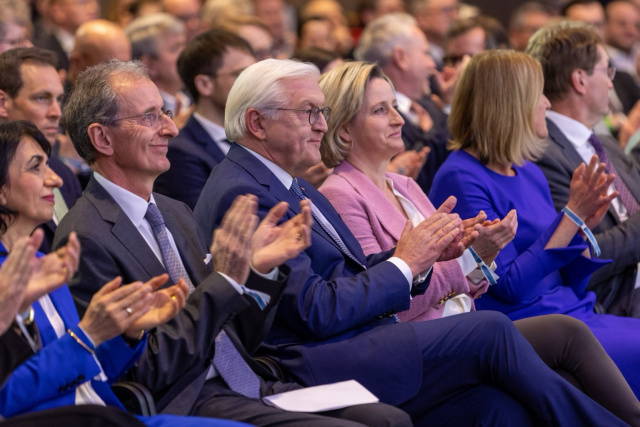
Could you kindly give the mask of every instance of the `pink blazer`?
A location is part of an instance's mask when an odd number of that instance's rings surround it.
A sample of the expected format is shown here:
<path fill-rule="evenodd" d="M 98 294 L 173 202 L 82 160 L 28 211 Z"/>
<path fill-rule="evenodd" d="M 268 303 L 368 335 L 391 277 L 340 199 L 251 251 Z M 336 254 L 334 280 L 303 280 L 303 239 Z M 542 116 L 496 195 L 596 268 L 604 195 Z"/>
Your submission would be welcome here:
<path fill-rule="evenodd" d="M 392 248 L 401 236 L 406 219 L 374 184 L 369 178 L 346 161 L 343 161 L 327 179 L 320 189 L 332 204 L 360 243 L 365 254 L 375 253 Z M 417 321 L 441 318 L 444 310 L 444 301 L 454 290 L 457 294 L 466 293 L 473 299 L 486 291 L 488 283 L 484 281 L 475 286 L 465 278 L 457 260 L 435 263 L 430 284 L 425 294 L 412 299 L 409 310 L 399 313 L 401 321 Z M 412 202 L 425 218 L 434 213 L 435 209 L 424 193 L 413 179 L 393 173 L 385 173 L 393 181 L 395 189 Z"/>

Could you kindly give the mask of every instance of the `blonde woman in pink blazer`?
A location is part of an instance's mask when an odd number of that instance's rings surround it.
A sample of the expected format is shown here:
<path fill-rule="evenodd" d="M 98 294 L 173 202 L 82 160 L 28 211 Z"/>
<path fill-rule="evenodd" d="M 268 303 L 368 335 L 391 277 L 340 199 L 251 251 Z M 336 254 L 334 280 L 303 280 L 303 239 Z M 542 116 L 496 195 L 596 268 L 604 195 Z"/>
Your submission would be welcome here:
<path fill-rule="evenodd" d="M 404 121 L 395 108 L 397 102 L 392 84 L 377 65 L 363 62 L 346 62 L 320 77 L 320 85 L 325 96 L 325 104 L 332 109 L 327 131 L 321 145 L 322 158 L 327 167 L 335 167 L 334 172 L 319 189 L 331 202 L 360 243 L 366 254 L 379 252 L 393 247 L 405 228 L 411 223 L 416 225 L 436 210 L 413 179 L 385 171 L 390 159 L 405 148 L 400 135 Z M 585 324 L 576 319 L 561 315 L 549 315 L 519 320 L 514 323 L 545 363 L 600 404 L 631 425 L 640 425 L 640 405 L 621 373 Z M 500 250 L 514 238 L 517 227 L 516 212 L 512 211 L 502 221 L 486 222 L 484 212 L 463 222 L 465 230 L 463 242 L 470 243 L 485 266 L 485 274 L 480 270 L 474 258 L 468 251 L 458 260 L 434 263 L 430 285 L 425 294 L 412 299 L 409 310 L 398 314 L 402 321 L 434 321 L 445 316 L 464 313 L 474 309 L 473 300 L 486 291 L 492 276 L 489 268 Z M 452 197 L 438 209 L 451 210 L 456 202 Z"/>

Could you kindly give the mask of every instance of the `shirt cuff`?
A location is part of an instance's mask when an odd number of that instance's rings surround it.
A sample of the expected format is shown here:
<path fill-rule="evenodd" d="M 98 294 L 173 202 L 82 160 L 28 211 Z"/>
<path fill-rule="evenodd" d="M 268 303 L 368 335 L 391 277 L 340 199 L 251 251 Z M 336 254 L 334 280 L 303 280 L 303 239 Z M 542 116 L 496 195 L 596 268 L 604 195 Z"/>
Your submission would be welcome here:
<path fill-rule="evenodd" d="M 258 271 L 251 265 L 250 266 L 251 270 L 257 275 L 268 280 L 276 281 L 278 279 L 279 275 L 279 269 L 280 268 L 276 267 L 266 274 L 264 274 Z"/>
<path fill-rule="evenodd" d="M 473 256 L 467 248 L 463 253 L 457 260 L 462 270 L 464 276 L 470 276 L 468 275 L 479 268 Z"/>
<path fill-rule="evenodd" d="M 432 269 L 431 266 L 427 271 L 420 273 L 417 277 L 413 278 L 411 270 L 405 261 L 397 257 L 390 257 L 387 261 L 395 265 L 403 274 L 407 280 L 407 282 L 409 285 L 410 292 L 414 284 L 418 284 L 423 282 L 428 276 Z"/>
<path fill-rule="evenodd" d="M 476 269 L 474 269 L 474 270 L 465 276 L 475 285 L 479 284 L 481 282 L 486 279 L 480 268 L 479 269 L 476 263 Z M 491 271 L 494 271 L 498 268 L 494 260 L 491 265 L 489 267 Z"/>
<path fill-rule="evenodd" d="M 236 282 L 236 281 L 227 275 L 221 272 L 218 272 L 221 276 L 225 278 L 229 283 L 239 294 L 243 295 L 244 293 L 243 287 Z"/>

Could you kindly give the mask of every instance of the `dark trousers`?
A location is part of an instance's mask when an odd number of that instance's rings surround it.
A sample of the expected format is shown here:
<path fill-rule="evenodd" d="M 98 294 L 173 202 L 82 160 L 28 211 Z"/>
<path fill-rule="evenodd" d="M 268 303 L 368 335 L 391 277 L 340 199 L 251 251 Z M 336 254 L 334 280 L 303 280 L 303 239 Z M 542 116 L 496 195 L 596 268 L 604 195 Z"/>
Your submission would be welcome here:
<path fill-rule="evenodd" d="M 419 393 L 399 407 L 409 413 L 417 425 L 448 425 L 450 416 L 456 416 L 459 425 L 531 425 L 532 421 L 526 419 L 528 414 L 536 425 L 549 425 L 614 426 L 626 424 L 566 381 L 543 362 L 531 346 L 506 316 L 497 312 L 486 311 L 468 313 L 431 321 L 412 323 L 419 340 L 423 343 L 423 382 Z M 497 388 L 490 397 L 486 396 L 487 387 Z M 448 406 L 451 411 L 442 411 L 437 408 L 442 405 Z M 485 412 L 478 413 L 478 406 L 488 406 Z"/>
<path fill-rule="evenodd" d="M 261 427 L 273 426 L 292 427 L 302 426 L 309 427 L 360 427 L 364 425 L 372 427 L 412 427 L 411 419 L 406 413 L 395 407 L 380 403 L 354 406 L 342 409 L 314 414 L 284 411 L 273 407 L 268 406 L 259 400 L 247 398 L 230 390 L 221 379 L 217 378 L 206 382 L 195 405 L 193 414 L 202 417 L 212 417 L 244 422 Z M 265 382 L 262 388 L 262 395 L 270 395 L 301 388 L 301 386 L 291 383 Z"/>

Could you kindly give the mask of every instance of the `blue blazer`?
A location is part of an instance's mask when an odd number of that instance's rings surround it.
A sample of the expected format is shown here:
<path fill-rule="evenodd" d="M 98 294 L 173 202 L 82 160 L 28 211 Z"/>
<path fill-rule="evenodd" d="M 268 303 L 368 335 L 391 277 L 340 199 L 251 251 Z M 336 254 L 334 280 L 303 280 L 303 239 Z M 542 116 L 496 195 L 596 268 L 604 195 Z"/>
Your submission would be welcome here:
<path fill-rule="evenodd" d="M 416 395 L 422 382 L 422 348 L 411 325 L 407 323 L 396 323 L 392 314 L 409 308 L 409 288 L 405 276 L 391 263 L 382 263 L 392 255 L 393 250 L 365 257 L 357 241 L 327 199 L 305 180 L 298 179 L 301 189 L 334 227 L 350 251 L 366 269 L 345 255 L 328 235 L 314 222 L 312 229 L 312 246 L 287 263 L 291 270 L 288 283 L 277 311 L 273 325 L 262 347 L 262 352 L 273 357 L 291 373 L 297 381 L 307 385 L 323 384 L 355 378 L 387 404 L 399 404 Z M 225 159 L 213 170 L 195 209 L 196 220 L 205 236 L 210 236 L 237 195 L 252 193 L 259 198 L 259 216 L 264 217 L 269 209 L 281 201 L 288 202 L 287 220 L 299 213 L 299 202 L 267 167 L 245 149 L 234 144 Z M 419 292 L 425 292 L 428 278 Z"/>
<path fill-rule="evenodd" d="M 140 356 L 146 344 L 146 337 L 134 348 L 129 347 L 120 336 L 102 343 L 94 352 L 108 379 L 107 383 L 92 379 L 100 373 L 100 369 L 93 356 L 85 349 L 67 332 L 59 339 L 38 301 L 33 306 L 42 344 L 42 349 L 13 371 L 0 391 L 0 414 L 5 418 L 25 413 L 64 406 L 75 405 L 76 387 L 90 380 L 94 390 L 108 406 L 122 407 L 109 386 L 123 375 Z M 78 326 L 79 318 L 68 287 L 64 286 L 49 294 L 57 311 L 64 323 L 66 329 L 70 329 L 86 344 L 91 347 L 90 341 Z M 7 258 L 0 258 L 0 264 Z"/>
<path fill-rule="evenodd" d="M 170 140 L 167 156 L 171 165 L 170 169 L 157 178 L 154 185 L 154 191 L 185 203 L 193 210 L 200 194 L 213 168 L 224 159 L 225 155 L 203 127 L 192 115 L 177 137 Z"/>

